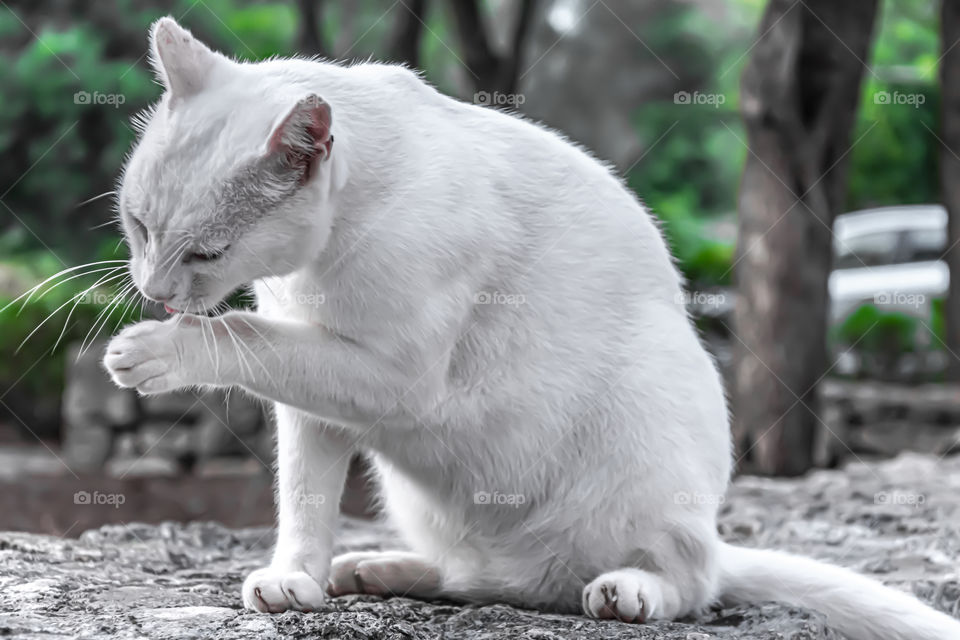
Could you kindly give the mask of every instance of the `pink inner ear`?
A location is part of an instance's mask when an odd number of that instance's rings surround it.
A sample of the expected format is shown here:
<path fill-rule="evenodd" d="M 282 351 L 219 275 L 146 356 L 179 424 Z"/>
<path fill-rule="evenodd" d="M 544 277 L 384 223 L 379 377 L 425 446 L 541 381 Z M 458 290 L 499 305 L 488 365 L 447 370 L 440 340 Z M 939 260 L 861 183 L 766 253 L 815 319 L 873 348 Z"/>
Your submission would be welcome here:
<path fill-rule="evenodd" d="M 331 113 L 328 105 L 316 98 L 309 98 L 299 104 L 284 120 L 271 135 L 268 146 L 269 154 L 282 153 L 291 167 L 298 168 L 303 172 L 300 181 L 301 185 L 305 183 L 313 176 L 318 161 L 328 158 L 332 150 L 333 138 L 330 133 L 331 121 Z M 309 140 L 309 144 L 305 145 L 297 142 Z M 298 127 L 303 130 L 297 132 Z"/>

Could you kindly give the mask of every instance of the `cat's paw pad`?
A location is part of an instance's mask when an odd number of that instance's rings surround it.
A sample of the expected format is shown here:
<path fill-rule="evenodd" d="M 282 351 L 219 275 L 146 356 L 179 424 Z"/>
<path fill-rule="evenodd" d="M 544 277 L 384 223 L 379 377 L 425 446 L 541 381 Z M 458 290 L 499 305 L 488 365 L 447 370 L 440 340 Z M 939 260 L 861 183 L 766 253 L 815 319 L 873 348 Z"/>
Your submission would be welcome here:
<path fill-rule="evenodd" d="M 351 552 L 336 557 L 332 562 L 329 579 L 326 589 L 328 594 L 335 597 L 343 595 L 364 593 L 362 579 L 358 577 L 356 570 L 359 563 L 372 555 L 368 552 Z"/>
<path fill-rule="evenodd" d="M 407 552 L 395 551 L 377 552 L 362 551 L 345 553 L 333 559 L 326 592 L 332 596 L 339 596 L 347 594 L 368 594 L 384 597 L 393 596 L 409 596 L 428 599 L 437 595 L 441 589 L 441 579 L 438 570 L 419 557 Z"/>
<path fill-rule="evenodd" d="M 303 571 L 285 571 L 269 568 L 264 568 L 252 572 L 244 582 L 242 590 L 244 606 L 251 610 L 267 613 L 278 613 L 289 610 L 295 610 L 303 612 L 311 612 L 321 607 L 325 600 L 324 591 L 316 581 Z"/>
<path fill-rule="evenodd" d="M 657 611 L 660 601 L 660 588 L 656 577 L 643 571 L 634 569 L 623 569 L 602 574 L 585 587 L 583 593 L 583 605 L 584 613 L 591 617 L 603 619 L 616 619 L 624 622 L 641 623 L 651 619 Z"/>
<path fill-rule="evenodd" d="M 181 380 L 179 374 L 183 358 L 174 335 L 176 327 L 167 322 L 147 321 L 128 327 L 110 341 L 104 359 L 104 365 L 117 385 L 126 388 L 135 388 L 144 393 L 159 393 L 186 386 L 185 381 Z"/>

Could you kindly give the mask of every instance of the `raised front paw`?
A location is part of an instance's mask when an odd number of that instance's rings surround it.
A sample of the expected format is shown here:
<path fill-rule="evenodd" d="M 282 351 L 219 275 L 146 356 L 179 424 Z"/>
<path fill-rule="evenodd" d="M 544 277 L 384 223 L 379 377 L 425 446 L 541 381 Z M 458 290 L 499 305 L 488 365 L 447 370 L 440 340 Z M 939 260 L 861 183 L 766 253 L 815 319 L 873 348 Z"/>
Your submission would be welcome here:
<path fill-rule="evenodd" d="M 242 588 L 243 600 L 245 607 L 252 610 L 267 613 L 277 613 L 289 610 L 308 612 L 313 611 L 320 607 L 325 600 L 324 591 L 316 581 L 303 571 L 286 571 L 267 567 L 254 571 L 245 580 Z"/>
<path fill-rule="evenodd" d="M 122 387 L 134 388 L 145 394 L 162 393 L 198 383 L 198 380 L 189 380 L 184 374 L 188 364 L 180 328 L 175 321 L 147 321 L 128 327 L 110 341 L 104 359 L 104 364 L 116 384 Z"/>

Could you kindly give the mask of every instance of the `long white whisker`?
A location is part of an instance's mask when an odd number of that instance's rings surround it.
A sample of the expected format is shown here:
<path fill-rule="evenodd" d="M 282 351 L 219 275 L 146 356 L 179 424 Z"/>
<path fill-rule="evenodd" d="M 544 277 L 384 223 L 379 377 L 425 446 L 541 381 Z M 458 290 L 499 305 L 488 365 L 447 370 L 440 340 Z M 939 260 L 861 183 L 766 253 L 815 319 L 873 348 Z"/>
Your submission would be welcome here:
<path fill-rule="evenodd" d="M 241 345 L 246 346 L 240 338 L 233 333 L 226 321 L 222 321 L 225 330 L 233 343 L 236 349 L 238 357 L 246 366 L 252 379 L 254 375 L 252 367 L 243 355 Z M 262 363 L 256 356 L 250 348 L 246 347 L 255 360 L 259 363 L 265 374 L 267 370 Z"/>
<path fill-rule="evenodd" d="M 75 300 L 84 296 L 101 282 L 99 281 L 65 302 L 52 312 L 31 331 L 16 349 L 15 353 L 19 353 L 20 350 L 27 341 L 48 321 L 61 310 Z M 127 274 L 118 274 L 113 276 L 103 276 L 108 279 L 102 281 L 102 283 L 110 282 L 114 280 L 125 276 Z"/>
<path fill-rule="evenodd" d="M 120 305 L 124 305 L 124 309 L 132 302 L 133 298 L 128 298 L 135 288 L 130 285 L 133 283 L 127 283 L 120 293 L 116 294 L 115 300 L 117 300 L 117 304 L 114 310 L 121 309 L 118 319 L 111 334 L 115 334 L 121 323 L 123 322 L 125 314 Z M 104 322 L 104 327 L 107 325 Z M 112 316 L 113 312 L 109 315 Z"/>
<path fill-rule="evenodd" d="M 241 316 L 241 320 L 253 331 L 258 335 L 265 345 L 269 347 L 277 358 L 279 362 L 282 362 L 283 360 L 279 353 L 276 349 L 257 328 L 246 319 Z"/>
<path fill-rule="evenodd" d="M 232 342 L 236 352 L 238 361 L 240 364 L 242 374 L 244 365 L 252 377 L 253 373 L 252 369 L 235 339 L 233 334 L 226 322 L 221 320 L 221 324 Z M 214 307 L 214 311 L 219 316 L 230 310 L 230 308 L 226 301 L 222 301 Z"/>
<path fill-rule="evenodd" d="M 131 305 L 135 304 L 137 300 L 137 292 L 134 288 L 133 294 L 124 306 L 119 318 L 113 329 L 112 333 L 116 334 L 118 329 L 125 319 L 129 318 L 131 314 Z"/>
<path fill-rule="evenodd" d="M 96 340 L 102 330 L 106 325 L 115 309 L 123 299 L 122 297 L 135 285 L 130 283 L 102 310 L 94 324 L 86 335 L 81 345 L 78 356 L 82 356 Z M 89 338 L 93 332 L 93 339 Z"/>
<path fill-rule="evenodd" d="M 64 323 L 63 327 L 54 345 L 53 350 L 55 351 L 63 338 L 66 332 L 71 318 L 83 298 L 79 297 L 71 308 Z M 102 283 L 102 281 L 111 274 L 107 274 L 91 286 L 95 287 Z"/>
<path fill-rule="evenodd" d="M 185 240 L 173 250 L 169 256 L 161 263 L 157 266 L 157 270 L 161 269 L 169 263 L 169 267 L 166 272 L 164 277 L 168 277 L 177 263 L 176 259 L 180 256 L 182 252 L 190 242 L 190 240 Z"/>
<path fill-rule="evenodd" d="M 207 341 L 206 330 L 206 326 L 209 321 L 206 317 L 201 322 L 200 326 L 205 348 L 207 350 L 208 356 L 215 365 L 215 373 L 218 378 L 220 372 L 219 365 L 219 354 L 215 351 L 216 341 L 216 335 L 212 326 L 210 327 L 212 340 L 214 343 L 214 352 L 211 352 L 210 346 Z M 205 315 L 207 310 L 205 305 L 200 304 L 201 313 Z"/>
<path fill-rule="evenodd" d="M 175 264 L 175 260 L 183 249 L 189 244 L 190 240 L 184 240 L 170 249 L 168 254 L 162 261 L 157 264 L 156 269 L 158 270 L 166 266 L 171 263 Z"/>
<path fill-rule="evenodd" d="M 29 300 L 36 291 L 57 278 L 67 273 L 70 273 L 84 268 L 106 264 L 128 263 L 128 260 L 106 260 L 104 261 L 94 262 L 65 269 L 51 276 L 40 283 L 29 289 L 0 309 L 0 313 L 2 313 L 25 297 Z"/>
<path fill-rule="evenodd" d="M 40 300 L 54 289 L 69 281 L 97 273 L 110 272 L 114 272 L 125 269 L 125 265 L 120 265 L 118 266 L 103 268 L 76 274 L 60 281 L 52 285 L 35 298 L 34 297 L 35 302 Z M 26 300 L 23 304 L 18 314 L 23 311 L 30 300 Z"/>
<path fill-rule="evenodd" d="M 118 192 L 112 190 L 92 197 L 76 205 L 75 208 L 79 208 L 93 202 L 108 196 L 114 195 Z"/>

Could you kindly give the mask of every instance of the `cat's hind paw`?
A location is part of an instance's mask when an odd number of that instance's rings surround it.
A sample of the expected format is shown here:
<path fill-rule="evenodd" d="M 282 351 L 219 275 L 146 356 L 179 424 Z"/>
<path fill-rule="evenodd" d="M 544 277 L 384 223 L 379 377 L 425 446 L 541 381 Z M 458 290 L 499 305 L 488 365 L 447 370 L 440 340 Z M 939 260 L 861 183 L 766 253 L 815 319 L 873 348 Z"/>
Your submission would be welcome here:
<path fill-rule="evenodd" d="M 587 585 L 583 592 L 583 609 L 585 614 L 594 618 L 619 620 L 623 622 L 642 623 L 654 617 L 660 607 L 661 596 L 658 578 L 648 572 L 636 569 L 621 569 L 603 574 Z"/>
<path fill-rule="evenodd" d="M 246 608 L 263 613 L 278 613 L 289 610 L 308 612 L 318 609 L 325 601 L 324 591 L 316 581 L 303 571 L 285 571 L 269 568 L 264 568 L 252 572 L 245 580 L 242 589 L 243 601 Z"/>

